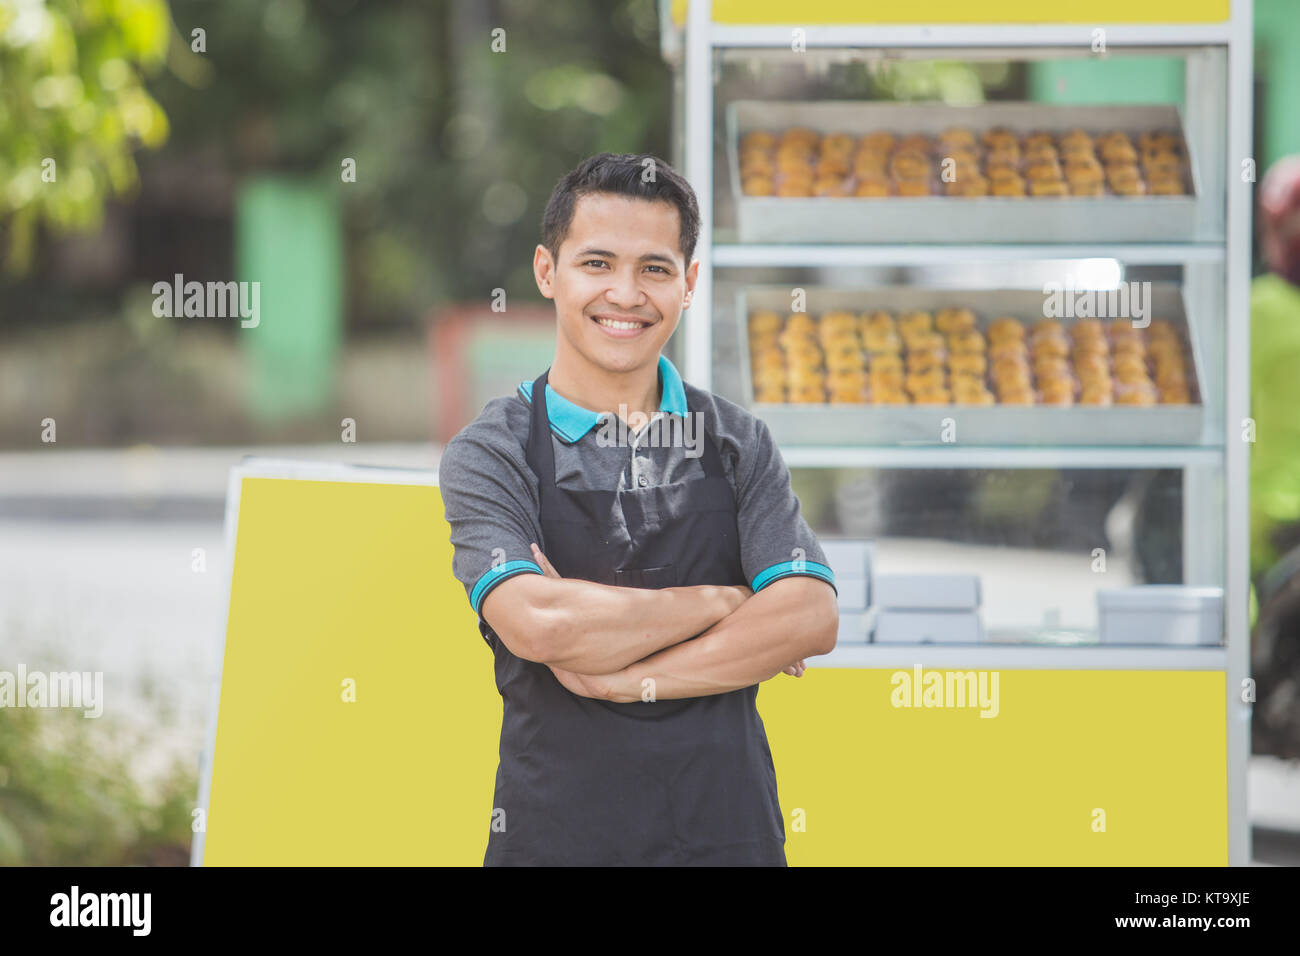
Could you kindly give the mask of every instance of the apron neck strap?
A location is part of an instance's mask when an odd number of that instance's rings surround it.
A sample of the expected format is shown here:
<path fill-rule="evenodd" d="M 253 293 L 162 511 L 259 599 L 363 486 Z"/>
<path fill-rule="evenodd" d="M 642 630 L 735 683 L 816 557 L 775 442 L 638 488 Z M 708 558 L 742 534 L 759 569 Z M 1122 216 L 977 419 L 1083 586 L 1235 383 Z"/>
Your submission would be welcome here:
<path fill-rule="evenodd" d="M 526 460 L 538 478 L 544 494 L 555 485 L 554 451 L 546 404 L 546 389 L 548 385 L 549 368 L 533 382 L 531 394 L 531 421 Z M 699 435 L 702 446 L 701 464 L 706 477 L 713 478 L 725 478 L 725 473 L 718 450 L 707 431 L 702 428 Z M 691 416 L 695 412 L 688 407 L 687 414 Z"/>

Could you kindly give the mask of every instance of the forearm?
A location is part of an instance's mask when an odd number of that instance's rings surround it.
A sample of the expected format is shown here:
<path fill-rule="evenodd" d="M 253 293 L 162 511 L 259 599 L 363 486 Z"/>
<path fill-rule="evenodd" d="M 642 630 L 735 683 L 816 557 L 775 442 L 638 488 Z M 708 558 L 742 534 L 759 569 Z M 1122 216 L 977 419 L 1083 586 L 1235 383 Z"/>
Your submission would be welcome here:
<path fill-rule="evenodd" d="M 628 666 L 607 678 L 608 698 L 620 702 L 644 700 L 648 689 L 656 699 L 673 699 L 725 693 L 768 680 L 794 661 L 828 652 L 833 648 L 839 613 L 830 586 L 808 579 L 792 579 L 772 585 L 744 603 L 740 608 L 692 641 L 672 646 Z"/>
<path fill-rule="evenodd" d="M 544 629 L 550 636 L 542 662 L 585 674 L 603 674 L 617 671 L 641 659 L 700 634 L 732 612 L 739 602 L 733 589 L 708 585 L 659 589 L 645 589 L 609 586 L 575 579 L 552 579 L 545 607 L 537 609 L 547 624 Z"/>

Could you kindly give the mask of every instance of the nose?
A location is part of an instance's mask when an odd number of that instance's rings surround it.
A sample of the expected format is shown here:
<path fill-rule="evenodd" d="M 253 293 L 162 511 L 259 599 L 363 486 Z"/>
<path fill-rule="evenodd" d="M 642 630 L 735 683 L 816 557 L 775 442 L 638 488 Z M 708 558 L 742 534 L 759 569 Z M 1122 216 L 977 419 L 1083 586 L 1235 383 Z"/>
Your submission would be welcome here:
<path fill-rule="evenodd" d="M 609 283 L 605 293 L 605 299 L 611 305 L 628 312 L 644 304 L 646 297 L 639 284 L 637 268 L 632 267 L 613 270 L 609 278 Z"/>

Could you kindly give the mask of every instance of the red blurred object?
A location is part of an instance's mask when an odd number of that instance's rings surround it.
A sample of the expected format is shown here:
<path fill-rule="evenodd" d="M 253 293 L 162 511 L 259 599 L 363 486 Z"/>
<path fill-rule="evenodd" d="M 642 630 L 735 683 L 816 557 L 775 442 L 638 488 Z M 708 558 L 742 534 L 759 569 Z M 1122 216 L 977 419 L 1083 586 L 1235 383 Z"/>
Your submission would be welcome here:
<path fill-rule="evenodd" d="M 508 312 L 495 312 L 478 302 L 450 306 L 433 312 L 428 323 L 429 354 L 435 385 L 432 394 L 431 420 L 434 424 L 434 440 L 444 444 L 478 415 L 485 401 L 483 371 L 475 366 L 472 351 L 476 338 L 481 335 L 508 336 L 519 343 L 521 359 L 519 380 L 535 378 L 545 368 L 547 357 L 537 350 L 541 343 L 552 354 L 556 320 L 554 306 L 532 304 L 510 307 Z M 506 394 L 517 382 L 494 382 L 490 391 Z"/>
<path fill-rule="evenodd" d="M 1289 156 L 1276 161 L 1268 170 L 1260 185 L 1259 202 L 1262 250 L 1269 269 L 1295 285 L 1300 286 L 1300 156 Z"/>

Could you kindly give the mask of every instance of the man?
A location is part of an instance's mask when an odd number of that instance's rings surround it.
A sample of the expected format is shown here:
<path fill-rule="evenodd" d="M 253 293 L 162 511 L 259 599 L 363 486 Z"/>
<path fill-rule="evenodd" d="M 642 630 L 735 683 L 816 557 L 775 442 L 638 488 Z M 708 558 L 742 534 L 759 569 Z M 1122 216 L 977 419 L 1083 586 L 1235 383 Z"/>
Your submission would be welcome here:
<path fill-rule="evenodd" d="M 785 865 L 784 830 L 771 754 L 756 706 L 757 685 L 783 672 L 800 677 L 804 658 L 832 650 L 839 624 L 833 575 L 791 489 L 789 474 L 765 425 L 735 404 L 684 383 L 662 351 L 689 303 L 700 265 L 692 259 L 699 229 L 698 203 L 687 181 L 653 156 L 600 154 L 559 180 L 545 211 L 533 267 L 539 290 L 557 306 L 557 345 L 552 367 L 511 397 L 494 399 L 446 447 L 438 470 L 458 576 L 479 616 L 479 630 L 493 652 L 503 714 L 494 808 L 485 865 Z"/>

